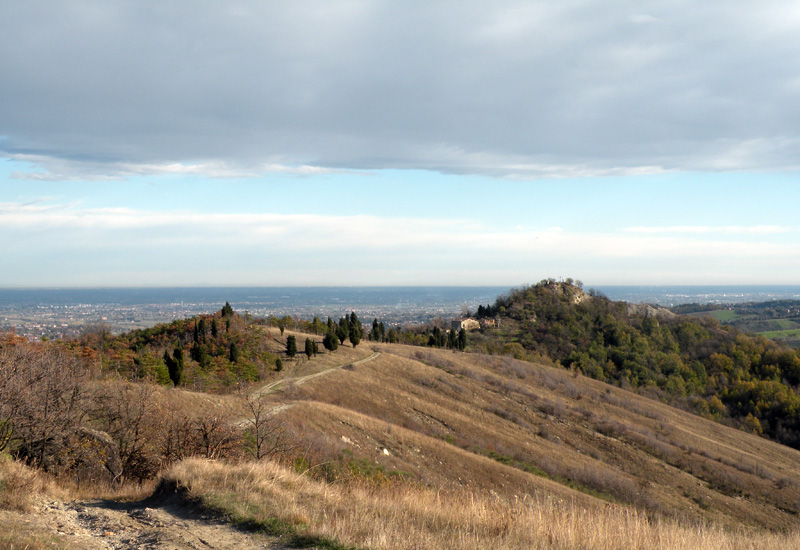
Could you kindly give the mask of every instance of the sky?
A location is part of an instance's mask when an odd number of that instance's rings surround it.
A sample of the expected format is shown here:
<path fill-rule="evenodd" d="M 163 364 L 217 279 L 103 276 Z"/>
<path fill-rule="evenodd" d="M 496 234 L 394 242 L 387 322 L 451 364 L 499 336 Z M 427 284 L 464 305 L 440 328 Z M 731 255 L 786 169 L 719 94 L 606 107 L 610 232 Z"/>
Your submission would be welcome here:
<path fill-rule="evenodd" d="M 520 285 L 551 277 L 573 277 L 588 285 L 709 284 L 800 284 L 800 100 L 800 4 L 765 1 L 452 1 L 410 3 L 383 1 L 74 1 L 0 3 L 0 287 Z"/>

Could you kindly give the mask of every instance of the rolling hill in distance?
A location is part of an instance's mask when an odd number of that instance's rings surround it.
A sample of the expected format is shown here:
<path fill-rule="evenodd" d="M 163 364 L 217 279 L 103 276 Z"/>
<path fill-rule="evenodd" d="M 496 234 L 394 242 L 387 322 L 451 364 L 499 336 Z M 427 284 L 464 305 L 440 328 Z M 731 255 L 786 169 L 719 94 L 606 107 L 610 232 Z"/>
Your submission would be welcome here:
<path fill-rule="evenodd" d="M 678 315 L 665 308 L 616 302 L 571 283 L 546 280 L 479 303 L 472 311 L 483 328 L 468 332 L 465 352 L 446 336 L 451 319 L 394 329 L 364 315 L 314 319 L 271 316 L 261 319 L 226 308 L 123 334 L 92 332 L 72 341 L 35 343 L 8 335 L 0 348 L 4 367 L 0 408 L 6 457 L 0 464 L 2 518 L 12 528 L 4 543 L 35 548 L 103 547 L 101 543 L 190 548 L 190 542 L 176 542 L 180 515 L 197 522 L 196 532 L 219 520 L 246 528 L 247 544 L 318 548 L 789 548 L 797 543 L 800 524 L 800 480 L 797 419 L 800 358 L 796 351 L 761 337 L 748 335 L 709 316 Z M 47 396 L 12 375 L 11 371 L 58 377 Z M 43 418 L 35 405 L 45 398 L 63 405 L 58 414 Z M 85 449 L 107 440 L 102 461 Z M 107 479 L 88 467 L 97 461 L 115 474 Z M 326 336 L 347 324 L 334 350 Z M 51 428 L 46 434 L 35 430 L 43 419 Z M 298 354 L 290 354 L 289 339 L 297 343 Z M 19 512 L 33 512 L 27 524 Z"/>

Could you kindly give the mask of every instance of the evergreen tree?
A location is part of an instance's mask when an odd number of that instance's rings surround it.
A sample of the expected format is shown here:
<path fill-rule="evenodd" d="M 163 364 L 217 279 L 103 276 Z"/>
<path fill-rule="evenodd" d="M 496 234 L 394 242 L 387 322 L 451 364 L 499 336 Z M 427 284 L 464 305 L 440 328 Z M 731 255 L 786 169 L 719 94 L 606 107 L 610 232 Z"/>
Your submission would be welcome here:
<path fill-rule="evenodd" d="M 229 302 L 226 301 L 226 302 L 222 309 L 221 310 L 221 315 L 224 317 L 229 317 L 234 315 L 234 311 L 232 307 L 230 306 Z"/>
<path fill-rule="evenodd" d="M 350 341 L 354 348 L 359 344 L 361 339 L 363 336 L 363 327 L 355 312 L 351 312 L 350 317 L 348 321 L 348 329 L 349 327 L 348 337 Z"/>
<path fill-rule="evenodd" d="M 340 320 L 336 330 L 336 335 L 340 342 L 340 344 L 344 344 L 344 341 L 349 337 L 350 329 L 349 324 L 349 320 L 347 315 Z"/>
<path fill-rule="evenodd" d="M 376 317 L 372 324 L 372 329 L 369 335 L 369 340 L 374 341 L 380 341 L 380 332 L 379 323 Z"/>
<path fill-rule="evenodd" d="M 379 341 L 382 342 L 385 340 L 386 336 L 386 331 L 384 323 L 381 321 L 379 324 L 380 337 Z"/>
<path fill-rule="evenodd" d="M 448 334 L 447 341 L 447 347 L 450 349 L 456 349 L 457 347 L 457 335 L 456 331 L 451 329 Z"/>
<path fill-rule="evenodd" d="M 310 360 L 314 352 L 313 351 L 313 343 L 311 339 L 310 338 L 306 338 L 305 343 L 305 353 Z"/>
<path fill-rule="evenodd" d="M 297 353 L 297 349 L 296 340 L 295 336 L 291 335 L 287 337 L 286 346 L 286 352 L 289 358 L 294 358 Z"/>
<path fill-rule="evenodd" d="M 282 361 L 280 357 L 279 356 L 276 360 L 275 365 L 275 370 L 278 372 L 282 371 L 283 367 L 283 365 Z"/>
<path fill-rule="evenodd" d="M 427 345 L 433 347 L 445 347 L 448 342 L 448 335 L 437 326 L 433 328 L 433 329 L 429 336 Z"/>
<path fill-rule="evenodd" d="M 212 336 L 215 340 L 218 337 L 219 331 L 218 323 L 216 319 L 212 319 L 211 332 Z"/>
<path fill-rule="evenodd" d="M 237 363 L 239 359 L 239 351 L 236 343 L 231 342 L 229 349 L 229 359 L 231 363 Z"/>
<path fill-rule="evenodd" d="M 205 345 L 197 343 L 194 343 L 192 347 L 190 352 L 191 358 L 197 362 L 202 369 L 205 369 L 209 367 L 211 362 L 211 358 Z"/>
<path fill-rule="evenodd" d="M 351 312 L 349 323 L 349 334 L 353 334 L 355 332 L 359 340 L 363 337 L 363 328 L 362 324 L 355 314 L 355 312 Z"/>
<path fill-rule="evenodd" d="M 338 347 L 339 341 L 336 335 L 332 329 L 330 328 L 323 339 L 323 345 L 329 352 L 335 351 Z"/>
<path fill-rule="evenodd" d="M 202 343 L 206 343 L 206 338 L 207 328 L 205 319 L 201 317 L 199 321 L 198 334 L 199 332 L 199 339 Z"/>
<path fill-rule="evenodd" d="M 349 335 L 349 339 L 354 349 L 360 343 L 361 337 L 361 331 L 355 330 L 351 330 L 350 334 Z"/>
<path fill-rule="evenodd" d="M 458 334 L 458 349 L 462 351 L 466 350 L 467 340 L 467 333 L 465 329 L 461 328 Z"/>
<path fill-rule="evenodd" d="M 178 386 L 182 382 L 184 362 L 182 348 L 176 347 L 171 357 L 167 350 L 165 350 L 164 355 L 164 361 L 167 367 L 170 379 L 173 383 L 174 386 Z"/>

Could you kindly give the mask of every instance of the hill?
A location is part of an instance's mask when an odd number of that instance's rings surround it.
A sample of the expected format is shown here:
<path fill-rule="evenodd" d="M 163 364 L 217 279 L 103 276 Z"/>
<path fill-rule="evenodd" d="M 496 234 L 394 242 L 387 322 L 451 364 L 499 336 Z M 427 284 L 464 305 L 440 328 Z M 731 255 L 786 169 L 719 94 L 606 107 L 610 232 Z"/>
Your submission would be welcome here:
<path fill-rule="evenodd" d="M 594 292 L 586 293 L 575 285 L 547 280 L 512 292 L 484 310 L 484 315 L 498 316 L 501 326 L 471 339 L 473 347 L 496 353 L 512 353 L 519 358 L 547 358 L 566 368 L 576 369 L 593 378 L 631 389 L 715 420 L 719 420 L 796 448 L 800 447 L 800 392 L 800 355 L 798 351 L 758 336 L 752 336 L 709 317 L 697 318 L 674 314 L 663 308 L 632 307 L 624 302 L 614 302 Z"/>
<path fill-rule="evenodd" d="M 752 383 L 771 357 L 780 357 L 787 350 L 714 324 L 615 303 L 571 285 L 544 284 L 518 291 L 481 311 L 500 320 L 500 327 L 470 334 L 468 352 L 374 341 L 355 347 L 344 340 L 336 351 L 290 358 L 285 353 L 287 337 L 323 344 L 312 323 L 302 324 L 307 333 L 233 317 L 229 337 L 250 358 L 259 349 L 267 360 L 254 378 L 225 395 L 225 384 L 210 384 L 213 393 L 194 391 L 191 386 L 120 380 L 136 354 L 157 357 L 181 342 L 188 348 L 201 341 L 199 317 L 155 329 L 97 342 L 29 344 L 10 337 L 0 342 L 0 368 L 0 411 L 6 451 L 20 451 L 24 439 L 50 438 L 99 444 L 98 429 L 109 435 L 120 457 L 122 477 L 135 484 L 161 479 L 158 495 L 181 505 L 172 514 L 200 514 L 200 522 L 224 519 L 277 536 L 276 546 L 336 548 L 475 548 L 624 548 L 786 548 L 795 540 L 800 526 L 800 451 L 717 422 L 709 411 L 699 415 L 673 407 L 668 401 L 691 407 L 716 395 L 670 393 L 670 375 L 681 376 L 686 384 L 698 373 L 685 377 L 680 367 L 668 376 L 647 353 L 700 363 L 713 356 L 720 362 L 724 351 L 763 350 L 746 379 L 729 377 L 739 384 Z M 78 516 L 133 526 L 149 517 L 165 518 L 159 499 L 124 506 L 79 502 L 44 506 L 20 500 L 10 488 L 25 486 L 47 503 L 59 493 L 40 488 L 52 482 L 73 496 L 117 491 L 119 477 L 100 483 L 80 464 L 91 457 L 66 448 L 56 481 L 35 481 L 38 475 L 0 461 L 0 508 L 83 510 Z M 188 368 L 217 381 L 236 364 L 224 351 L 205 370 L 189 353 Z M 41 399 L 49 399 L 47 422 L 23 423 L 18 412 L 43 410 Z M 27 386 L 10 375 L 25 371 L 58 384 Z M 208 327 L 205 345 L 224 350 L 221 310 L 215 342 Z M 7 525 L 22 525 L 19 517 L 1 513 Z M 708 368 L 705 374 L 719 385 L 722 373 Z M 44 425 L 62 426 L 48 435 L 35 430 Z M 673 341 L 670 354 L 652 343 Z M 597 349 L 580 347 L 587 333 Z M 286 361 L 282 371 L 273 369 L 278 356 Z M 606 363 L 598 361 L 601 334 Z M 687 334 L 695 334 L 697 347 L 688 346 Z M 584 358 L 600 365 L 602 378 Z"/>
<path fill-rule="evenodd" d="M 399 345 L 379 345 L 380 357 L 354 368 L 340 370 L 286 392 L 292 406 L 283 413 L 302 443 L 307 461 L 312 456 L 319 474 L 332 481 L 345 472 L 367 477 L 412 480 L 427 486 L 493 493 L 513 500 L 548 494 L 592 508 L 611 503 L 629 504 L 654 516 L 711 521 L 732 527 L 750 526 L 784 530 L 799 525 L 800 475 L 795 468 L 800 452 L 676 409 L 631 392 L 564 370 L 503 357 L 420 349 Z"/>

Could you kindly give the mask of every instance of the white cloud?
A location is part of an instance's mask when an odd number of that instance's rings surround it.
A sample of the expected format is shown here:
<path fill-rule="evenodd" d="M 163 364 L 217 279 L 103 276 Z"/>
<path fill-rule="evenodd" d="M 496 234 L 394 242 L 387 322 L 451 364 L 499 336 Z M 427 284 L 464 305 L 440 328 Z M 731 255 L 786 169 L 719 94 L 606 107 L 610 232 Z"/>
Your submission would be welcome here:
<path fill-rule="evenodd" d="M 621 230 L 628 233 L 651 234 L 692 234 L 696 235 L 713 234 L 738 235 L 772 235 L 791 232 L 793 228 L 771 225 L 759 225 L 755 226 L 684 226 L 650 227 L 646 226 L 630 227 Z"/>
<path fill-rule="evenodd" d="M 789 239 L 774 239 L 786 230 L 778 226 L 629 228 L 620 231 L 592 232 L 556 227 L 543 228 L 512 226 L 502 230 L 470 220 L 383 217 L 371 215 L 327 215 L 259 213 L 205 214 L 189 211 L 161 211 L 124 208 L 88 208 L 78 203 L 67 204 L 45 201 L 0 203 L 0 252 L 15 269 L 0 280 L 0 286 L 16 284 L 151 284 L 331 284 L 518 284 L 550 276 L 568 275 L 597 283 L 654 282 L 717 282 L 735 277 L 738 283 L 769 274 L 781 283 L 790 280 L 800 267 L 800 245 Z M 12 279 L 23 275 L 23 282 Z"/>
<path fill-rule="evenodd" d="M 212 178 L 254 178 L 269 174 L 284 174 L 304 176 L 331 174 L 356 173 L 352 171 L 306 165 L 292 165 L 270 162 L 247 167 L 236 166 L 222 161 L 187 163 L 178 162 L 164 163 L 136 163 L 124 162 L 110 163 L 88 162 L 53 158 L 40 155 L 16 154 L 7 156 L 12 160 L 42 167 L 45 171 L 15 171 L 10 175 L 17 179 L 48 181 L 88 180 L 97 179 L 103 180 L 120 179 L 130 176 L 165 175 L 193 175 Z"/>

